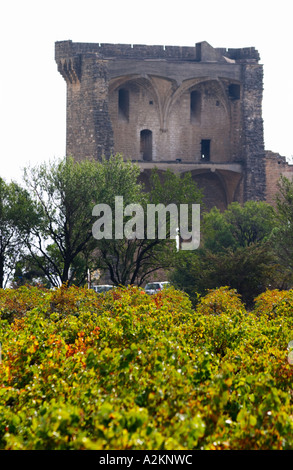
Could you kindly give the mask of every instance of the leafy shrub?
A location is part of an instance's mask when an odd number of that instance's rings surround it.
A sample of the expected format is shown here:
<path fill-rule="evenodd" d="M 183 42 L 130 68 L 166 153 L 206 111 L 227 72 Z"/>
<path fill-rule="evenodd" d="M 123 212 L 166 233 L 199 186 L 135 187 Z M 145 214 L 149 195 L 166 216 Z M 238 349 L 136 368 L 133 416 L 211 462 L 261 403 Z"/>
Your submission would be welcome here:
<path fill-rule="evenodd" d="M 9 321 L 13 321 L 18 318 L 21 318 L 29 310 L 36 307 L 40 307 L 43 303 L 47 303 L 48 298 L 46 294 L 48 290 L 40 288 L 28 286 L 24 286 L 17 289 L 5 289 L 1 291 L 0 300 L 0 318 L 5 319 Z"/>
<path fill-rule="evenodd" d="M 196 309 L 198 313 L 202 315 L 215 314 L 220 314 L 224 313 L 228 315 L 233 315 L 242 316 L 245 312 L 245 308 L 243 304 L 240 299 L 240 297 L 236 290 L 228 287 L 223 286 L 218 289 L 209 290 L 208 294 L 201 298 L 198 305 Z"/>
<path fill-rule="evenodd" d="M 255 306 L 254 310 L 257 315 L 265 315 L 270 318 L 274 318 L 277 316 L 292 315 L 293 311 L 293 290 L 285 291 L 276 290 L 268 290 L 258 296 L 255 300 Z"/>

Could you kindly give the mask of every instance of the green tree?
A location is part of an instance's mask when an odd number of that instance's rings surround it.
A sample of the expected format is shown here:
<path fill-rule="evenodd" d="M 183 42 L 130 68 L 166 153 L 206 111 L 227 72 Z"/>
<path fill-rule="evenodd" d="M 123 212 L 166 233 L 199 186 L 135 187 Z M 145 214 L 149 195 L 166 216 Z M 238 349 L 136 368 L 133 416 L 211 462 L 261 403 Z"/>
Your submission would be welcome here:
<path fill-rule="evenodd" d="M 34 286 L 43 286 L 47 288 L 51 288 L 51 284 L 47 278 L 44 274 L 44 270 L 40 268 L 40 264 L 44 261 L 39 259 L 37 264 L 34 257 L 33 259 L 29 253 L 24 253 L 16 263 L 12 282 L 11 284 L 13 288 L 17 288 L 21 286 L 27 285 Z"/>
<path fill-rule="evenodd" d="M 67 158 L 25 169 L 24 179 L 33 199 L 40 208 L 39 222 L 30 233 L 26 241 L 34 265 L 41 269 L 51 284 L 56 286 L 61 283 L 72 283 L 81 284 L 85 280 L 88 268 L 95 268 L 98 262 L 97 253 L 97 246 L 92 234 L 92 227 L 94 220 L 92 215 L 93 207 L 99 203 L 113 204 L 115 194 L 122 195 L 126 201 L 136 200 L 140 193 L 140 187 L 137 183 L 139 169 L 129 162 L 125 163 L 120 155 L 116 155 L 102 161 L 85 160 L 78 162 L 71 158 Z"/>
<path fill-rule="evenodd" d="M 293 273 L 293 181 L 282 175 L 279 180 L 278 185 L 278 192 L 276 195 L 276 218 L 277 222 L 272 235 L 272 239 L 281 267 L 281 278 L 283 281 L 283 287 L 285 288 L 292 287 L 293 279 L 292 271 Z"/>
<path fill-rule="evenodd" d="M 177 253 L 175 240 L 170 237 L 170 213 L 166 210 L 166 233 L 165 239 L 160 238 L 158 220 L 153 238 L 148 237 L 147 217 L 144 216 L 143 235 L 140 239 L 136 236 L 129 238 L 123 237 L 123 239 L 103 240 L 99 243 L 100 265 L 109 271 L 111 280 L 116 285 L 127 285 L 131 284 L 142 285 L 149 277 L 154 275 L 160 270 L 168 271 L 175 266 Z M 189 204 L 190 209 L 192 203 L 200 203 L 202 199 L 202 194 L 188 173 L 183 176 L 178 175 L 170 171 L 160 174 L 157 170 L 153 170 L 150 180 L 150 190 L 136 195 L 133 201 L 140 204 L 145 215 L 147 214 L 147 205 L 152 203 L 155 207 L 162 203 L 166 208 L 170 204 L 174 204 L 178 210 L 179 204 Z M 107 186 L 111 189 L 109 194 L 115 194 L 111 187 L 113 179 L 109 178 Z M 124 223 L 130 222 L 130 217 L 124 217 Z M 137 227 L 134 227 L 134 232 Z"/>
<path fill-rule="evenodd" d="M 244 248 L 254 244 L 261 243 L 268 241 L 272 231 L 276 223 L 276 216 L 274 208 L 270 205 L 264 202 L 258 201 L 248 201 L 243 205 L 235 201 L 229 205 L 226 211 L 221 212 L 215 207 L 209 212 L 205 214 L 203 224 L 203 230 L 202 234 L 204 240 L 205 248 L 209 249 L 214 252 L 226 250 L 226 248 L 235 249 L 240 247 Z"/>
<path fill-rule="evenodd" d="M 15 182 L 7 183 L 0 177 L 0 288 L 4 288 L 11 277 L 17 262 L 24 253 L 24 246 L 23 241 L 27 232 L 35 225 L 38 217 L 37 210 L 30 198 L 28 192 Z"/>
<path fill-rule="evenodd" d="M 138 181 L 140 168 L 129 161 L 124 161 L 120 154 L 101 161 L 86 161 L 77 162 L 70 158 L 47 164 L 41 165 L 25 170 L 25 180 L 35 202 L 40 208 L 39 222 L 30 233 L 26 240 L 34 270 L 40 269 L 52 285 L 63 283 L 74 283 L 79 285 L 85 281 L 87 272 L 99 269 L 108 274 L 114 285 L 142 284 L 148 276 L 160 269 L 166 269 L 174 265 L 176 249 L 175 241 L 168 238 L 170 225 L 168 220 L 166 239 L 161 239 L 156 232 L 152 239 L 148 239 L 146 220 L 143 221 L 143 234 L 141 238 L 135 236 L 135 228 L 132 227 L 133 213 L 124 214 L 124 208 L 134 204 L 139 205 L 146 214 L 147 203 L 158 204 L 201 202 L 201 195 L 190 175 L 181 176 L 168 172 L 161 178 L 156 170 L 152 176 L 151 191 L 147 193 Z M 118 195 L 122 200 L 122 233 L 117 237 L 118 218 L 116 212 Z M 94 228 L 98 222 L 101 236 L 96 237 Z M 127 237 L 124 230 L 127 224 L 133 236 Z M 109 226 L 112 236 L 105 236 Z M 100 204 L 108 207 L 102 211 Z"/>
<path fill-rule="evenodd" d="M 255 297 L 261 292 L 274 283 L 278 266 L 271 240 L 271 235 L 276 224 L 274 208 L 264 202 L 249 201 L 244 204 L 232 203 L 224 213 L 215 208 L 203 215 L 202 228 L 202 240 L 200 249 L 193 253 L 182 253 L 179 258 L 178 265 L 173 275 L 173 280 L 177 286 L 185 289 L 192 297 L 195 302 L 198 294 L 204 294 L 209 289 L 228 286 L 237 290 L 246 304 L 251 305 Z"/>
<path fill-rule="evenodd" d="M 40 206 L 40 216 L 38 225 L 34 227 L 26 241 L 31 256 L 36 266 L 41 269 L 52 285 L 57 285 L 61 282 L 72 281 L 73 275 L 70 269 L 91 238 L 91 211 L 94 198 L 98 192 L 97 188 L 102 185 L 99 167 L 95 162 L 85 161 L 78 163 L 69 158 L 47 163 L 43 163 L 32 168 L 25 168 L 24 179 L 33 199 Z"/>

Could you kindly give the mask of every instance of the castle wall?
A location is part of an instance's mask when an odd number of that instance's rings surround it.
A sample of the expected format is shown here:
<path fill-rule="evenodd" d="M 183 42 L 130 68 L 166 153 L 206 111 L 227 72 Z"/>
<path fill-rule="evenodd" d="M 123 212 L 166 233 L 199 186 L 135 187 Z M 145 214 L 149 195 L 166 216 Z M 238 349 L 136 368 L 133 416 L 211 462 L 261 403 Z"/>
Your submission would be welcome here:
<path fill-rule="evenodd" d="M 243 133 L 244 137 L 243 142 L 243 149 L 245 156 L 244 200 L 248 200 L 252 199 L 259 200 L 264 200 L 266 196 L 266 171 L 264 142 L 263 131 L 262 106 L 263 88 L 263 70 L 262 66 L 254 64 L 245 64 L 243 67 Z"/>
<path fill-rule="evenodd" d="M 291 180 L 293 177 L 293 165 L 289 165 L 285 158 L 277 153 L 276 153 L 267 150 L 266 155 L 266 201 L 270 204 L 275 205 L 275 197 L 278 190 L 278 182 L 281 176 L 282 175 L 286 177 Z"/>
<path fill-rule="evenodd" d="M 104 155 L 109 156 L 113 151 L 113 132 L 108 110 L 108 91 L 109 77 L 106 61 L 101 60 L 97 61 L 95 54 L 88 54 L 82 57 L 76 56 L 66 56 L 66 53 L 64 58 L 58 62 L 58 68 L 67 83 L 67 120 L 66 143 L 66 155 L 72 156 L 78 160 L 86 158 L 94 158 L 99 159 Z"/>
<path fill-rule="evenodd" d="M 266 183 L 265 156 L 263 138 L 262 104 L 263 72 L 258 53 L 254 48 L 232 49 L 213 48 L 206 42 L 199 43 L 192 47 L 75 43 L 71 41 L 56 42 L 55 56 L 59 71 L 67 82 L 67 154 L 77 159 L 97 158 L 114 153 L 122 153 L 125 158 L 138 161 L 141 166 L 146 161 L 156 165 L 161 162 L 173 163 L 177 161 L 188 163 L 196 178 L 205 188 L 209 205 L 214 203 L 223 207 L 234 200 L 265 199 Z M 240 177 L 238 170 L 218 171 L 216 165 L 233 163 L 241 165 L 242 171 Z M 200 165 L 212 162 L 215 175 L 200 172 Z"/>
<path fill-rule="evenodd" d="M 231 145 L 230 137 L 232 130 L 232 122 L 235 127 L 235 122 L 232 118 L 231 111 L 223 97 L 223 93 L 218 84 L 210 81 L 201 83 L 192 88 L 199 96 L 198 115 L 193 118 L 191 111 L 191 91 L 188 90 L 173 96 L 170 81 L 153 77 L 151 80 L 126 80 L 109 94 L 109 111 L 114 133 L 115 152 L 121 152 L 128 158 L 134 160 L 143 160 L 140 145 L 140 132 L 144 129 L 149 129 L 153 136 L 153 161 L 174 161 L 179 158 L 185 161 L 198 162 L 202 161 L 201 148 L 201 140 L 206 139 L 211 141 L 210 152 L 213 162 L 233 161 L 231 160 L 241 159 L 234 141 Z M 118 101 L 119 90 L 126 90 L 129 94 L 129 119 L 119 115 Z M 239 122 L 240 114 L 238 109 L 237 117 Z"/>

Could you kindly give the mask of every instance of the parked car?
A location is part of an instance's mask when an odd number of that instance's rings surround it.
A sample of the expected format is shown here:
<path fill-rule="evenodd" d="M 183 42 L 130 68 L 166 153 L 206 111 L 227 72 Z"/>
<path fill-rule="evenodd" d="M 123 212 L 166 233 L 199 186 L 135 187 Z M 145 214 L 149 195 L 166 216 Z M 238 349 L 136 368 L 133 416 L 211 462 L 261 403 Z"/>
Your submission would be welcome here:
<path fill-rule="evenodd" d="M 92 289 L 95 290 L 96 293 L 103 293 L 108 291 L 112 289 L 113 289 L 114 286 L 110 285 L 95 285 L 97 286 L 92 286 Z"/>
<path fill-rule="evenodd" d="M 168 281 L 159 282 L 155 281 L 156 282 L 151 282 L 146 284 L 145 288 L 145 292 L 150 295 L 155 294 L 165 288 L 171 285 L 170 284 Z"/>

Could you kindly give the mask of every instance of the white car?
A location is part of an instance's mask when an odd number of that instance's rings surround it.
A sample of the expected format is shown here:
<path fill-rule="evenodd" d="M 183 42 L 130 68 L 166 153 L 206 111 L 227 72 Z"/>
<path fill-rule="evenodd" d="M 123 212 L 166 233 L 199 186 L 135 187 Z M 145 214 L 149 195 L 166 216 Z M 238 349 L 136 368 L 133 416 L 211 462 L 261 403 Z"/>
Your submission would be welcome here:
<path fill-rule="evenodd" d="M 159 282 L 155 281 L 153 282 L 147 283 L 145 287 L 145 292 L 150 295 L 155 294 L 165 288 L 171 285 L 170 284 L 168 281 Z"/>
<path fill-rule="evenodd" d="M 92 286 L 92 289 L 97 293 L 103 293 L 108 291 L 112 289 L 113 289 L 114 286 L 110 285 L 95 285 L 97 286 Z"/>

